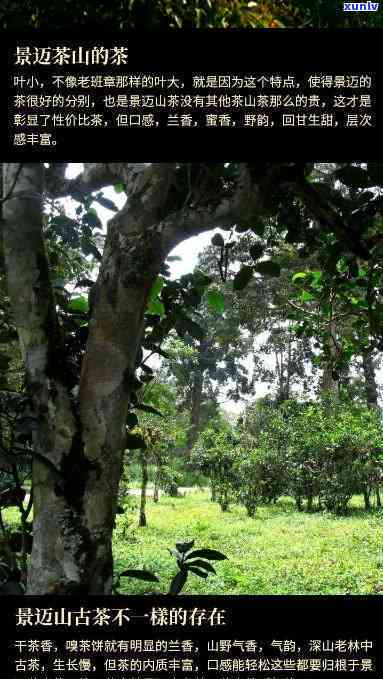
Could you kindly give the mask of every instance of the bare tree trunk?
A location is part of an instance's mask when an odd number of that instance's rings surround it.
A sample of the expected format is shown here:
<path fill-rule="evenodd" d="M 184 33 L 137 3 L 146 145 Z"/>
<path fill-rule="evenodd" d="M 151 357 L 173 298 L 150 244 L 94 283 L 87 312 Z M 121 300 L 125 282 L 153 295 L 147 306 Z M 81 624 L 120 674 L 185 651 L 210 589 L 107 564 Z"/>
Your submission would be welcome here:
<path fill-rule="evenodd" d="M 287 368 L 286 387 L 285 393 L 285 397 L 287 400 L 290 399 L 290 389 L 291 371 L 292 365 L 291 367 L 292 357 L 292 342 L 290 333 L 289 332 L 288 343 Z"/>
<path fill-rule="evenodd" d="M 156 231 L 144 243 L 139 234 L 156 221 L 152 211 L 159 202 L 152 201 L 151 209 L 140 208 L 133 200 L 131 208 L 121 212 L 108 224 L 108 234 L 97 286 L 97 297 L 82 369 L 78 401 L 72 396 L 73 380 L 66 361 L 65 348 L 57 320 L 42 232 L 43 165 L 33 162 L 20 168 L 17 163 L 5 166 L 5 195 L 10 190 L 18 173 L 15 193 L 4 204 L 4 248 L 9 293 L 26 368 L 28 388 L 39 424 L 34 442 L 35 458 L 33 469 L 34 503 L 34 536 L 30 570 L 28 576 L 28 594 L 85 592 L 94 593 L 110 593 L 113 571 L 111 542 L 122 466 L 126 418 L 138 346 L 148 294 L 163 259 L 163 252 Z"/>
<path fill-rule="evenodd" d="M 372 352 L 368 351 L 364 351 L 362 354 L 363 368 L 365 383 L 365 395 L 367 404 L 370 408 L 379 412 L 378 397 L 378 389 L 376 381 L 374 364 Z M 379 485 L 378 482 L 375 486 L 376 504 L 377 508 L 381 508 L 381 501 Z M 368 507 L 366 504 L 366 509 L 370 509 L 370 501 L 368 501 Z"/>
<path fill-rule="evenodd" d="M 370 490 L 369 488 L 365 488 L 363 491 L 363 493 L 365 508 L 368 511 L 372 510 L 371 509 L 370 494 Z"/>
<path fill-rule="evenodd" d="M 141 491 L 140 500 L 139 523 L 139 527 L 144 527 L 147 525 L 146 514 L 146 499 L 147 495 L 148 475 L 148 469 L 147 458 L 144 451 L 142 451 L 140 459 L 141 471 Z"/>
<path fill-rule="evenodd" d="M 161 473 L 161 465 L 157 462 L 156 468 L 154 481 L 153 500 L 156 504 L 159 500 L 159 489 Z"/>
<path fill-rule="evenodd" d="M 380 491 L 379 485 L 376 485 L 375 489 L 376 497 L 376 506 L 379 510 L 382 506 Z"/>
<path fill-rule="evenodd" d="M 374 408 L 378 408 L 378 390 L 375 375 L 375 371 L 372 354 L 371 352 L 366 352 L 366 351 L 362 353 L 363 368 L 365 381 L 365 392 L 367 405 Z"/>
<path fill-rule="evenodd" d="M 34 415 L 39 424 L 34 441 L 35 460 L 33 467 L 34 507 L 34 536 L 29 586 L 30 593 L 45 593 L 62 591 L 63 583 L 70 592 L 73 585 L 79 581 L 79 570 L 87 568 L 87 551 L 83 550 L 83 542 L 86 537 L 86 529 L 80 531 L 82 498 L 75 499 L 64 476 L 64 466 L 68 462 L 81 486 L 84 477 L 74 467 L 80 464 L 81 452 L 78 448 L 78 422 L 68 383 L 70 373 L 66 370 L 64 346 L 57 320 L 42 231 L 43 166 L 37 162 L 23 165 L 11 164 L 4 167 L 4 197 L 11 193 L 3 206 L 4 224 L 3 233 L 4 251 L 8 288 L 26 370 L 27 390 L 33 405 Z M 76 563 L 72 557 L 76 551 Z"/>
<path fill-rule="evenodd" d="M 203 389 L 203 370 L 198 366 L 194 372 L 191 399 L 190 421 L 186 445 L 189 456 L 194 445 L 198 437 L 200 426 L 201 405 Z"/>
<path fill-rule="evenodd" d="M 324 395 L 331 396 L 335 401 L 339 401 L 339 380 L 334 377 L 334 372 L 333 363 L 331 359 L 324 367 L 323 370 L 321 386 L 321 390 Z M 334 360 L 336 357 L 336 339 L 337 333 L 336 322 L 333 320 L 329 320 L 329 327 L 330 337 L 328 343 L 328 350 L 330 355 Z"/>
<path fill-rule="evenodd" d="M 210 498 L 212 502 L 216 502 L 217 491 L 216 490 L 216 484 L 214 479 L 212 477 L 211 479 L 211 498 Z"/>
<path fill-rule="evenodd" d="M 283 375 L 282 352 L 279 352 L 277 348 L 275 351 L 275 359 L 277 378 L 278 384 L 277 399 L 280 403 L 283 399 Z"/>

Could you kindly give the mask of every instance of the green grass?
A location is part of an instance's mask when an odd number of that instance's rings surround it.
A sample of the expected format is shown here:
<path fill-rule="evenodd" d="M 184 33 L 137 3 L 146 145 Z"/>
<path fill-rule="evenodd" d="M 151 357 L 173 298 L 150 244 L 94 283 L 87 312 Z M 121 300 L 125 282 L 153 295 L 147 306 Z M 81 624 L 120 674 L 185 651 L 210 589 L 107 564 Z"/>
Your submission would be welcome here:
<path fill-rule="evenodd" d="M 166 548 L 173 547 L 175 542 L 195 538 L 196 548 L 205 547 L 218 549 L 228 556 L 228 561 L 214 562 L 218 574 L 209 576 L 206 581 L 192 574 L 183 591 L 187 594 L 373 594 L 383 590 L 383 512 L 363 512 L 361 498 L 353 498 L 348 516 L 339 518 L 324 512 L 310 514 L 297 512 L 290 498 L 282 498 L 276 505 L 259 507 L 254 519 L 247 518 L 244 507 L 233 505 L 229 513 L 222 513 L 219 506 L 210 502 L 208 492 L 197 492 L 182 498 L 162 497 L 157 505 L 148 499 L 147 511 L 148 527 L 137 528 L 137 513 L 133 507 L 117 518 L 114 547 L 116 573 L 128 568 L 148 568 L 159 577 L 161 584 L 154 589 L 152 585 L 128 578 L 121 578 L 121 593 L 165 592 L 175 570 L 175 561 Z"/>
<path fill-rule="evenodd" d="M 195 575 L 191 575 L 183 591 L 187 594 L 373 594 L 383 592 L 383 512 L 364 512 L 361 497 L 352 498 L 348 517 L 335 517 L 328 513 L 298 513 L 291 498 L 281 498 L 277 504 L 258 508 L 255 518 L 249 519 L 243 506 L 233 505 L 229 513 L 222 513 L 218 505 L 209 501 L 209 492 L 198 491 L 181 498 L 162 497 L 157 505 L 149 497 L 147 503 L 148 527 L 138 528 L 138 497 L 128 497 L 126 514 L 117 516 L 117 526 L 114 537 L 115 573 L 128 568 L 148 568 L 160 578 L 159 586 L 127 578 L 121 578 L 120 592 L 129 594 L 156 591 L 165 593 L 176 570 L 175 560 L 167 550 L 177 542 L 195 538 L 196 548 L 207 547 L 220 550 L 228 556 L 228 561 L 214 562 L 217 573 L 204 580 Z M 3 511 L 5 521 L 9 526 L 18 524 L 18 512 L 14 507 Z"/>

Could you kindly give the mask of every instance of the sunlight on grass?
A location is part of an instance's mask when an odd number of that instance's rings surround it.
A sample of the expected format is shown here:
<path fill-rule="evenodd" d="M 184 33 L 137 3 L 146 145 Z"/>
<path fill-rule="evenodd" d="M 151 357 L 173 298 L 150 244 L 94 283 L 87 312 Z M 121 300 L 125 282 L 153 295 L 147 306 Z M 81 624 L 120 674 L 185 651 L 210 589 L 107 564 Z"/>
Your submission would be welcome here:
<path fill-rule="evenodd" d="M 128 568 L 148 568 L 160 578 L 161 584 L 154 587 L 148 584 L 122 577 L 120 591 L 124 593 L 165 592 L 175 569 L 174 559 L 166 549 L 176 542 L 195 538 L 196 548 L 207 547 L 220 550 L 228 556 L 228 561 L 214 563 L 218 575 L 212 575 L 206 580 L 191 575 L 183 592 L 189 594 L 371 594 L 383 589 L 383 556 L 382 541 L 383 513 L 361 511 L 362 503 L 360 498 L 353 498 L 348 516 L 339 518 L 324 512 L 309 514 L 296 512 L 292 500 L 283 497 L 276 505 L 259 507 L 254 519 L 249 519 L 243 507 L 232 505 L 230 513 L 222 513 L 218 506 L 210 501 L 208 492 L 200 492 L 181 498 L 162 497 L 159 503 L 148 502 L 148 526 L 142 529 L 137 527 L 137 508 L 130 506 L 125 515 L 118 516 L 114 543 L 115 565 L 116 573 Z"/>

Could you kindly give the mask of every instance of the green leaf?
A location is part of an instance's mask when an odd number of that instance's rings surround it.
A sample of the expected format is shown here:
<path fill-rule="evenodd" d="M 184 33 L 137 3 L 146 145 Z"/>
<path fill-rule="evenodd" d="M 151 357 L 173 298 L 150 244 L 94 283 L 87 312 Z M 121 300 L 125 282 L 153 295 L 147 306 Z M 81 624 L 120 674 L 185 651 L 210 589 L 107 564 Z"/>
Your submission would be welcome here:
<path fill-rule="evenodd" d="M 141 435 L 130 432 L 127 432 L 126 437 L 126 441 L 125 443 L 126 449 L 131 450 L 146 449 L 147 447 L 144 439 Z"/>
<path fill-rule="evenodd" d="M 85 314 L 89 312 L 89 307 L 88 300 L 86 297 L 82 296 L 77 296 L 79 297 L 72 298 L 67 307 L 69 311 L 83 313 Z"/>
<path fill-rule="evenodd" d="M 120 577 L 131 577 L 145 581 L 152 582 L 159 582 L 159 580 L 154 574 L 149 571 L 136 569 L 128 569 L 120 574 Z"/>
<path fill-rule="evenodd" d="M 149 301 L 146 311 L 146 314 L 159 316 L 161 319 L 165 317 L 166 314 L 164 304 L 158 299 L 157 299 Z"/>
<path fill-rule="evenodd" d="M 311 301 L 315 299 L 315 297 L 312 293 L 305 291 L 304 290 L 300 296 L 300 300 L 303 302 L 307 302 Z"/>
<path fill-rule="evenodd" d="M 97 202 L 105 208 L 115 212 L 119 211 L 117 207 L 114 202 L 102 195 L 101 195 L 96 198 Z"/>
<path fill-rule="evenodd" d="M 212 245 L 216 247 L 224 247 L 224 240 L 221 234 L 218 233 L 214 235 L 211 240 Z"/>
<path fill-rule="evenodd" d="M 175 326 L 178 333 L 181 337 L 185 334 L 189 334 L 193 338 L 201 341 L 204 337 L 205 333 L 201 326 L 184 315 L 176 320 Z"/>
<path fill-rule="evenodd" d="M 154 375 L 153 370 L 152 368 L 144 363 L 141 363 L 139 366 L 141 370 L 147 374 L 148 375 L 152 376 Z"/>
<path fill-rule="evenodd" d="M 127 414 L 126 425 L 130 428 L 132 428 L 138 425 L 138 418 L 136 414 L 131 412 Z"/>
<path fill-rule="evenodd" d="M 372 163 L 368 163 L 367 168 L 368 174 L 371 180 L 373 185 L 381 186 L 383 183 L 383 163 L 370 162 Z"/>
<path fill-rule="evenodd" d="M 210 307 L 217 311 L 221 313 L 225 310 L 225 302 L 223 294 L 218 290 L 211 289 L 207 291 L 206 296 L 207 301 Z"/>
<path fill-rule="evenodd" d="M 260 262 L 255 266 L 255 270 L 259 273 L 266 276 L 276 277 L 280 276 L 281 268 L 279 264 L 270 260 Z"/>
<path fill-rule="evenodd" d="M 80 242 L 78 231 L 78 224 L 75 220 L 70 218 L 65 215 L 57 215 L 51 219 L 49 223 L 51 227 L 57 235 L 61 237 L 64 243 L 66 243 L 71 247 L 75 248 L 79 246 Z"/>
<path fill-rule="evenodd" d="M 153 284 L 151 289 L 149 293 L 149 300 L 155 300 L 159 295 L 163 287 L 165 282 L 163 278 L 160 276 L 158 276 Z"/>
<path fill-rule="evenodd" d="M 335 177 L 341 181 L 344 185 L 356 188 L 363 188 L 366 186 L 370 185 L 370 183 L 367 171 L 360 167 L 350 165 L 346 167 L 338 169 L 334 174 Z"/>
<path fill-rule="evenodd" d="M 95 283 L 95 281 L 91 279 L 84 277 L 86 278 L 82 278 L 77 281 L 76 288 L 86 287 L 89 288 L 93 287 L 93 286 Z"/>
<path fill-rule="evenodd" d="M 313 287 L 317 287 L 321 284 L 322 278 L 322 272 L 320 271 L 310 271 L 310 275 L 312 280 L 311 285 Z"/>
<path fill-rule="evenodd" d="M 181 591 L 187 580 L 188 575 L 188 571 L 186 570 L 184 571 L 178 571 L 178 572 L 172 580 L 168 594 L 171 595 L 176 595 Z"/>
<path fill-rule="evenodd" d="M 187 569 L 200 577 L 207 579 L 206 578 L 208 577 L 208 573 L 196 567 L 192 566 L 191 566 Z"/>
<path fill-rule="evenodd" d="M 121 193 L 125 191 L 125 187 L 124 184 L 120 183 L 118 183 L 114 185 L 114 189 L 117 194 Z"/>
<path fill-rule="evenodd" d="M 178 256 L 168 256 L 166 260 L 166 261 L 171 262 L 178 261 L 182 261 L 182 258 Z"/>
<path fill-rule="evenodd" d="M 149 293 L 148 302 L 146 313 L 150 315 L 158 315 L 161 319 L 165 317 L 166 314 L 164 304 L 159 298 L 162 289 L 165 283 L 164 278 L 158 276 L 155 281 Z"/>
<path fill-rule="evenodd" d="M 247 220 L 245 220 L 240 222 L 235 225 L 235 229 L 237 233 L 246 233 L 251 227 L 251 223 Z"/>
<path fill-rule="evenodd" d="M 197 268 L 192 274 L 189 274 L 190 278 L 189 279 L 192 285 L 202 290 L 208 286 L 209 284 L 213 282 L 213 278 L 207 275 Z M 187 280 L 188 278 L 184 276 L 179 280 Z"/>
<path fill-rule="evenodd" d="M 102 230 L 102 223 L 99 217 L 95 208 L 91 208 L 83 215 L 82 220 L 83 222 L 92 228 L 97 228 L 101 230 Z"/>
<path fill-rule="evenodd" d="M 250 252 L 251 257 L 256 261 L 257 260 L 263 255 L 264 249 L 263 245 L 260 243 L 254 243 L 250 248 L 249 252 Z"/>
<path fill-rule="evenodd" d="M 163 417 L 163 414 L 158 410 L 154 407 L 147 404 L 142 403 L 138 403 L 133 407 L 135 408 L 148 413 L 157 415 Z"/>
<path fill-rule="evenodd" d="M 185 553 L 191 549 L 194 546 L 195 540 L 192 540 L 192 541 L 184 543 L 176 543 L 176 547 L 179 553 L 181 554 Z"/>
<path fill-rule="evenodd" d="M 257 223 L 256 223 L 251 226 L 251 230 L 259 236 L 262 237 L 265 231 L 265 225 L 263 222 L 259 222 Z"/>
<path fill-rule="evenodd" d="M 85 238 L 82 238 L 81 243 L 81 249 L 85 256 L 91 255 L 96 258 L 99 262 L 100 261 L 102 260 L 102 256 L 100 252 L 96 246 L 92 242 Z"/>
<path fill-rule="evenodd" d="M 216 571 L 212 565 L 208 562 L 201 559 L 197 559 L 190 562 L 189 561 L 188 567 L 193 566 L 204 569 L 209 572 L 215 574 L 216 574 Z"/>
<path fill-rule="evenodd" d="M 297 280 L 301 280 L 306 278 L 307 277 L 307 273 L 305 272 L 296 272 L 292 277 L 292 282 L 296 282 Z"/>
<path fill-rule="evenodd" d="M 242 291 L 247 285 L 252 278 L 254 269 L 250 266 L 244 265 L 236 275 L 233 282 L 233 289 L 236 291 Z"/>
<path fill-rule="evenodd" d="M 213 560 L 226 560 L 227 556 L 220 552 L 216 550 L 208 549 L 198 549 L 190 553 L 186 558 L 187 560 L 199 557 L 208 559 Z"/>

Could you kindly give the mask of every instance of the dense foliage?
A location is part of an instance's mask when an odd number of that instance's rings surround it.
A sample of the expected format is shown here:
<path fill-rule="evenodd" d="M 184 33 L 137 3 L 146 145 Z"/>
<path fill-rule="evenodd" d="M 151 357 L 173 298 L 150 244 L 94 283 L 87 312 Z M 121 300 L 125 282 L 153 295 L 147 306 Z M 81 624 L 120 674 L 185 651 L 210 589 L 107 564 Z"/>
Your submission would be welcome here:
<path fill-rule="evenodd" d="M 298 509 L 302 510 L 304 501 L 310 512 L 315 506 L 339 514 L 345 513 L 349 502 L 353 495 L 362 493 L 366 501 L 366 509 L 370 508 L 369 496 L 380 487 L 383 476 L 383 430 L 379 415 L 375 410 L 348 402 L 335 402 L 328 398 L 315 402 L 286 401 L 280 405 L 260 402 L 255 410 L 249 409 L 243 422 L 236 430 L 235 436 L 229 432 L 215 432 L 211 429 L 205 430 L 194 449 L 195 460 L 210 478 L 214 494 L 223 509 L 227 509 L 228 499 L 234 497 L 246 507 L 249 516 L 254 516 L 258 505 L 274 501 L 283 495 L 290 495 L 296 499 Z"/>
<path fill-rule="evenodd" d="M 38 2 L 29 0 L 22 3 L 18 0 L 10 0 L 4 5 L 3 16 L 0 11 L 0 20 L 4 28 L 19 28 L 26 27 L 40 29 L 65 27 L 73 29 L 73 22 L 69 25 L 69 17 L 76 16 L 76 26 L 89 28 L 102 24 L 104 29 L 115 30 L 182 28 L 240 28 L 329 27 L 356 27 L 381 25 L 381 13 L 343 13 L 342 3 L 335 3 L 331 0 L 303 0 L 298 3 L 287 0 L 262 0 L 258 1 L 238 0 L 104 0 L 95 4 L 89 1 L 82 2 L 80 7 L 75 0 Z"/>

